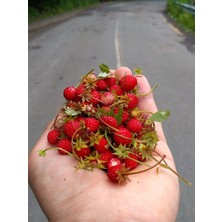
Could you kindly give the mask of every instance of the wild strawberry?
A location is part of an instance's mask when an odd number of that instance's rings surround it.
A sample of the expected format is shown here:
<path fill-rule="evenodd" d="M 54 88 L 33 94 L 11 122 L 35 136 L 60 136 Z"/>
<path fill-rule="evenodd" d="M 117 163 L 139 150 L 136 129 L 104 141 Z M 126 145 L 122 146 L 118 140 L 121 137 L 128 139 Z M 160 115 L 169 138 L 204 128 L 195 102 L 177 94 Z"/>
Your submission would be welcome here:
<path fill-rule="evenodd" d="M 94 143 L 93 147 L 100 153 L 106 152 L 108 150 L 109 146 L 109 144 L 106 138 L 103 136 L 103 137 Z"/>
<path fill-rule="evenodd" d="M 140 133 L 143 127 L 142 122 L 135 118 L 133 118 L 129 120 L 127 124 L 127 129 L 131 132 L 136 133 Z"/>
<path fill-rule="evenodd" d="M 99 160 L 100 160 L 103 165 L 103 166 L 107 168 L 107 164 L 109 160 L 113 157 L 113 153 L 111 151 L 107 150 L 106 151 L 101 153 L 100 156 Z"/>
<path fill-rule="evenodd" d="M 125 91 L 129 91 L 135 88 L 137 84 L 137 78 L 135 76 L 131 75 L 125 75 L 120 79 L 119 83 L 120 87 Z"/>
<path fill-rule="evenodd" d="M 86 119 L 85 117 L 85 121 L 84 119 L 86 129 L 87 129 L 91 132 L 95 133 L 99 128 L 100 124 L 100 121 L 92 117 L 87 117 Z"/>
<path fill-rule="evenodd" d="M 67 138 L 62 138 L 64 139 L 59 140 L 57 144 L 57 147 L 61 148 L 63 150 L 58 149 L 58 152 L 63 155 L 66 155 L 68 151 L 70 154 L 72 151 L 71 141 Z"/>
<path fill-rule="evenodd" d="M 76 96 L 76 88 L 73 86 L 69 86 L 65 88 L 63 92 L 63 96 L 64 96 L 66 100 L 74 100 Z"/>
<path fill-rule="evenodd" d="M 74 133 L 75 133 L 74 139 L 75 138 L 76 138 L 82 130 L 80 129 L 82 128 L 80 122 L 80 121 L 73 119 L 71 120 L 70 120 L 64 124 L 64 133 L 70 138 L 72 138 Z"/>
<path fill-rule="evenodd" d="M 134 169 L 138 166 L 138 162 L 135 161 L 139 159 L 138 158 L 136 154 L 130 153 L 128 156 L 131 158 L 126 158 L 125 161 L 125 167 L 129 169 L 129 170 L 133 170 Z"/>
<path fill-rule="evenodd" d="M 122 162 L 117 158 L 114 157 L 110 159 L 107 165 L 107 170 L 108 168 L 107 174 L 108 178 L 113 182 L 118 182 L 118 172 L 121 170 L 122 166 Z"/>
<path fill-rule="evenodd" d="M 99 91 L 93 90 L 92 92 L 91 90 L 90 97 L 91 95 L 91 100 L 90 100 L 93 105 L 97 105 L 100 101 L 101 100 L 101 96 Z"/>
<path fill-rule="evenodd" d="M 51 130 L 48 134 L 47 137 L 48 142 L 53 145 L 57 144 L 57 143 L 59 140 L 60 132 L 56 129 Z"/>
<path fill-rule="evenodd" d="M 108 77 L 104 79 L 108 86 L 111 86 L 116 84 L 116 78 L 111 76 L 112 77 Z"/>
<path fill-rule="evenodd" d="M 111 92 L 119 96 L 122 95 L 123 95 L 123 91 L 121 87 L 118 85 L 111 85 L 109 88 L 110 92 Z"/>
<path fill-rule="evenodd" d="M 128 98 L 128 102 L 127 106 L 130 110 L 131 109 L 135 108 L 138 104 L 139 100 L 137 96 L 133 93 L 128 93 L 126 94 Z"/>
<path fill-rule="evenodd" d="M 102 94 L 101 97 L 101 101 L 103 105 L 107 106 L 112 105 L 115 101 L 115 97 L 113 93 L 110 92 L 106 92 Z"/>
<path fill-rule="evenodd" d="M 92 150 L 88 147 L 87 142 L 88 141 L 82 141 L 82 139 L 81 138 L 77 138 L 75 142 L 73 142 L 73 152 L 79 157 L 83 158 L 90 155 L 91 151 Z"/>
<path fill-rule="evenodd" d="M 107 126 L 113 128 L 117 128 L 118 124 L 117 120 L 112 116 L 103 116 L 102 119 L 103 123 Z"/>
<path fill-rule="evenodd" d="M 123 110 L 122 115 L 121 123 L 124 123 L 128 120 L 129 114 L 126 110 Z M 117 115 L 119 110 L 119 108 L 116 108 L 113 110 L 115 115 Z"/>
<path fill-rule="evenodd" d="M 118 132 L 114 132 L 113 138 L 115 143 L 118 145 L 122 144 L 123 145 L 127 145 L 131 143 L 132 141 L 132 135 L 130 131 L 124 127 L 122 126 L 121 125 L 118 129 Z"/>
<path fill-rule="evenodd" d="M 92 150 L 88 147 L 84 147 L 80 148 L 74 149 L 74 151 L 78 157 L 84 158 L 85 157 L 90 155 L 91 151 Z"/>
<path fill-rule="evenodd" d="M 80 85 L 76 88 L 76 92 L 74 93 L 76 93 L 76 97 L 75 101 L 79 101 L 83 98 L 81 96 L 85 93 L 86 89 L 84 85 L 82 84 Z"/>
<path fill-rule="evenodd" d="M 104 79 L 100 79 L 96 81 L 96 85 L 98 90 L 105 90 L 108 86 L 105 80 Z"/>

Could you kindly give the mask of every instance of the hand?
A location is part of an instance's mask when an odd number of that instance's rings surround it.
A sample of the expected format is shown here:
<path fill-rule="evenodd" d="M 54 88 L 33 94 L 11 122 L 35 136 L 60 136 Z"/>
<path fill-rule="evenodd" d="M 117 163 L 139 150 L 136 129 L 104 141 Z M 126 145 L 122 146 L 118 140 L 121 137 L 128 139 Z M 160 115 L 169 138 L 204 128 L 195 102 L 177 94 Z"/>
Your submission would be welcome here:
<path fill-rule="evenodd" d="M 32 150 L 29 157 L 29 183 L 42 209 L 49 221 L 56 222 L 81 222 L 85 221 L 89 222 L 125 222 L 123 221 L 132 222 L 172 222 L 176 220 L 179 202 L 179 188 L 178 177 L 169 170 L 160 167 L 158 175 L 155 168 L 149 171 L 140 174 L 130 175 L 129 177 L 131 181 L 122 186 L 111 182 L 104 171 L 95 168 L 92 172 L 85 170 L 78 169 L 76 172 L 74 168 L 77 162 L 72 156 L 63 156 L 52 150 L 48 152 L 45 158 L 39 157 L 38 150 L 50 147 L 47 141 L 47 135 L 54 121 L 51 121 Z M 165 159 L 167 163 L 172 169 L 176 171 L 174 160 L 166 141 L 161 124 L 157 122 L 156 129 L 159 137 L 159 141 L 156 149 L 161 156 L 166 155 Z M 140 97 L 139 105 L 141 109 L 156 112 L 157 108 L 152 94 L 144 97 Z M 151 90 L 150 86 L 145 76 L 137 78 L 140 89 L 140 93 L 145 93 Z M 145 167 L 141 165 L 136 170 Z M 148 164 L 152 165 L 151 160 Z"/>

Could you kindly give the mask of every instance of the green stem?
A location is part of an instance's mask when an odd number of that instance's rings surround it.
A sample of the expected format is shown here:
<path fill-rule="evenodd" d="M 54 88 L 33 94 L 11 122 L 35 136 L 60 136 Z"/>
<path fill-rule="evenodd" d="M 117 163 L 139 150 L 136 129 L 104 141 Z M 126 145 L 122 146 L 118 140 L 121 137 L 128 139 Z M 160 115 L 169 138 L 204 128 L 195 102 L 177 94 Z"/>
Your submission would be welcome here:
<path fill-rule="evenodd" d="M 142 173 L 150 170 L 154 168 L 160 164 L 161 164 L 161 163 L 164 159 L 165 157 L 166 159 L 166 155 L 163 155 L 163 156 L 157 163 L 152 166 L 151 166 L 147 169 L 146 169 L 139 171 L 124 173 L 122 174 L 125 175 L 130 175 Z"/>
<path fill-rule="evenodd" d="M 161 164 L 159 165 L 169 170 L 179 177 L 182 181 L 186 183 L 187 185 L 192 186 L 192 183 L 187 180 L 179 174 L 179 173 L 174 170 L 167 164 L 166 160 L 163 160 L 165 164 Z M 157 154 L 157 155 L 161 157 L 161 156 L 158 152 L 154 150 L 153 152 Z M 152 158 L 156 161 L 157 161 L 155 157 L 154 159 L 153 155 Z"/>
<path fill-rule="evenodd" d="M 152 90 L 147 93 L 143 94 L 138 94 L 136 95 L 140 97 L 141 96 L 145 96 L 150 95 L 153 91 L 154 93 L 155 89 L 158 87 L 158 84 L 157 84 L 151 89 Z"/>

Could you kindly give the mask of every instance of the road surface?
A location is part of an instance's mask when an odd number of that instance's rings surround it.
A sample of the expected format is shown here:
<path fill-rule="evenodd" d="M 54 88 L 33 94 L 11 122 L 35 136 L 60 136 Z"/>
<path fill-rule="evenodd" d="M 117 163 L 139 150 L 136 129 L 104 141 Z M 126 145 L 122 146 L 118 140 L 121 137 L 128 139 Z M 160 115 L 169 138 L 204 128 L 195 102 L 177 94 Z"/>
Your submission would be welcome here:
<path fill-rule="evenodd" d="M 93 68 L 97 71 L 100 63 L 108 64 L 112 69 L 122 65 L 132 69 L 141 67 L 153 87 L 157 82 L 159 86 L 155 93 L 155 99 L 159 109 L 167 109 L 171 110 L 171 116 L 163 125 L 168 142 L 175 159 L 178 171 L 194 184 L 191 188 L 181 182 L 181 199 L 177 222 L 191 222 L 195 221 L 195 143 L 194 139 L 195 127 L 194 121 L 195 101 L 195 70 L 194 53 L 185 45 L 186 37 L 177 29 L 168 23 L 163 13 L 167 1 L 159 0 L 155 1 L 114 2 L 100 5 L 84 11 L 69 19 L 51 26 L 47 26 L 42 30 L 30 33 L 29 44 L 29 151 L 35 143 L 46 125 L 55 115 L 58 106 L 64 102 L 62 94 L 63 89 L 68 85 L 77 83 L 81 76 Z M 40 208 L 30 188 L 29 189 L 29 222 L 43 222 L 47 220 Z"/>

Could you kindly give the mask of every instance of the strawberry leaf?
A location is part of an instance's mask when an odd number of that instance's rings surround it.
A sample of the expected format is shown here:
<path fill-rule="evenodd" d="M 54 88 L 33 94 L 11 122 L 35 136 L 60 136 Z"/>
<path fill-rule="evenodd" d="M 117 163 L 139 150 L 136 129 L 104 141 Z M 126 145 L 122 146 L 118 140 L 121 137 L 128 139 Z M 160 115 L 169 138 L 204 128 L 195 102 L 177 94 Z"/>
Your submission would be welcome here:
<path fill-rule="evenodd" d="M 107 73 L 111 73 L 110 72 L 108 65 L 104 64 L 101 64 L 99 65 L 101 72 L 109 74 Z"/>
<path fill-rule="evenodd" d="M 75 116 L 81 113 L 80 111 L 73 110 L 73 109 L 69 107 L 65 107 L 65 113 L 70 116 Z"/>
<path fill-rule="evenodd" d="M 109 74 L 105 72 L 102 72 L 98 74 L 97 78 L 104 78 L 108 76 Z"/>
<path fill-rule="evenodd" d="M 45 157 L 46 153 L 46 151 L 44 150 L 39 150 L 38 153 L 39 151 L 39 156 L 44 157 Z"/>
<path fill-rule="evenodd" d="M 150 120 L 157 122 L 161 122 L 167 119 L 170 115 L 170 111 L 168 110 L 164 111 L 159 111 L 153 114 L 149 119 Z"/>
<path fill-rule="evenodd" d="M 118 123 L 119 124 L 120 124 L 122 120 L 122 116 L 123 110 L 121 107 L 118 111 L 117 115 L 113 117 L 117 118 L 116 119 Z"/>

